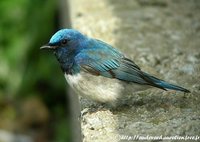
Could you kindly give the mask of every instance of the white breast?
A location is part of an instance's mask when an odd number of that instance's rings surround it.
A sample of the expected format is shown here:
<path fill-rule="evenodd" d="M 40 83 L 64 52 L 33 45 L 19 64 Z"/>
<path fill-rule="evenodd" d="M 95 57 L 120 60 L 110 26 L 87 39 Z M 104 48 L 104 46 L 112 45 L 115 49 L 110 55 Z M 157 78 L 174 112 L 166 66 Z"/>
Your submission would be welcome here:
<path fill-rule="evenodd" d="M 70 86 L 80 95 L 89 99 L 91 99 L 98 102 L 107 103 L 114 103 L 121 100 L 123 98 L 128 95 L 133 95 L 134 92 L 143 90 L 147 86 L 137 85 L 132 83 L 128 83 L 121 81 L 117 79 L 113 79 L 100 76 L 95 76 L 88 73 L 82 72 L 81 73 L 74 75 L 69 75 L 65 74 L 65 77 Z"/>

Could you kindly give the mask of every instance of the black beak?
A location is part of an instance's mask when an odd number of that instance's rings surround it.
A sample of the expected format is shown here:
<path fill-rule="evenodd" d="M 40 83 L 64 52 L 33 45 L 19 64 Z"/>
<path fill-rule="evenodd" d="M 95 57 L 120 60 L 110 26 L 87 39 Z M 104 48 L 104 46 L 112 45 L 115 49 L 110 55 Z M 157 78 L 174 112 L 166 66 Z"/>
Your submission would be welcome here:
<path fill-rule="evenodd" d="M 51 50 L 55 50 L 53 49 L 57 48 L 57 46 L 48 44 L 42 46 L 39 48 L 43 50 L 44 49 Z"/>

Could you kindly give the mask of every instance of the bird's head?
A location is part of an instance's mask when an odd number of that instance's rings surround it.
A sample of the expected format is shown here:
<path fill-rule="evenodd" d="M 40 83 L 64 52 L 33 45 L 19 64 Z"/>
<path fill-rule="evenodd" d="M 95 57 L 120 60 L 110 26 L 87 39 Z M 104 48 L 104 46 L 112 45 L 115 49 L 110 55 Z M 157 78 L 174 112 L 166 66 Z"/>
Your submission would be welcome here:
<path fill-rule="evenodd" d="M 49 43 L 41 47 L 40 49 L 45 50 L 49 50 L 53 51 L 56 57 L 60 64 L 62 69 L 66 71 L 71 69 L 74 63 L 74 58 L 76 54 L 80 51 L 83 44 L 87 37 L 82 34 L 76 30 L 72 29 L 64 29 L 60 30 L 53 35 L 50 40 Z"/>
<path fill-rule="evenodd" d="M 66 48 L 66 50 L 73 50 L 72 48 L 78 47 L 77 46 L 81 41 L 85 39 L 85 36 L 76 30 L 72 29 L 62 29 L 58 31 L 51 37 L 51 38 L 48 44 L 45 45 L 40 48 L 41 49 L 46 49 L 55 51 L 61 49 Z"/>

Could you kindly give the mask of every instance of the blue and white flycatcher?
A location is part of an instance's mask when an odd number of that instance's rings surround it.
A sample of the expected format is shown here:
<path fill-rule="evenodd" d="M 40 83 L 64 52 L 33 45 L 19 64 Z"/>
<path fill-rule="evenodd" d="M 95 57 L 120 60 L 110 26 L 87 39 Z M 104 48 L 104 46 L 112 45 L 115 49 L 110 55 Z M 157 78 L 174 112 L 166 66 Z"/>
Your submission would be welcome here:
<path fill-rule="evenodd" d="M 102 41 L 96 39 L 90 38 L 84 35 L 78 31 L 73 29 L 62 29 L 55 33 L 51 38 L 48 44 L 41 47 L 41 49 L 48 49 L 53 51 L 59 63 L 67 81 L 72 88 L 80 95 L 98 102 L 107 103 L 120 102 L 120 98 L 128 94 L 140 91 L 147 89 L 151 87 L 156 87 L 165 90 L 175 90 L 184 92 L 189 93 L 190 91 L 182 87 L 168 83 L 151 75 L 147 73 L 142 71 L 139 66 L 129 59 L 119 51 L 115 48 L 108 44 Z"/>

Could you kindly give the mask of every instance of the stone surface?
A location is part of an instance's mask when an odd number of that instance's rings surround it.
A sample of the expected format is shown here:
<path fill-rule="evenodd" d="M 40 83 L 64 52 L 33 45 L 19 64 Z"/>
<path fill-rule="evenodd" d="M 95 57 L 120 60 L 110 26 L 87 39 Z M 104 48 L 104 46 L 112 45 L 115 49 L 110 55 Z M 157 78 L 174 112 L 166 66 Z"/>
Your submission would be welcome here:
<path fill-rule="evenodd" d="M 100 39 L 118 48 L 137 63 L 143 70 L 155 75 L 169 82 L 183 86 L 188 89 L 193 93 L 187 94 L 171 91 L 166 92 L 158 89 L 153 89 L 142 92 L 130 98 L 132 105 L 122 106 L 114 109 L 106 107 L 100 105 L 82 98 L 81 101 L 82 109 L 90 108 L 83 115 L 81 119 L 84 142 L 104 142 L 111 141 L 115 142 L 122 141 L 133 141 L 134 136 L 187 136 L 200 136 L 200 85 L 200 21 L 200 1 L 196 0 L 179 0 L 175 1 L 169 0 L 128 0 L 124 1 L 120 0 L 71 0 L 71 14 L 73 27 L 88 35 L 88 36 Z M 169 142 L 174 140 L 165 140 Z"/>

